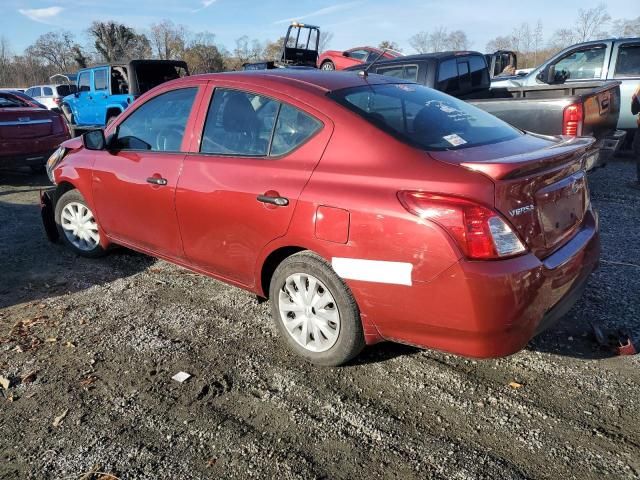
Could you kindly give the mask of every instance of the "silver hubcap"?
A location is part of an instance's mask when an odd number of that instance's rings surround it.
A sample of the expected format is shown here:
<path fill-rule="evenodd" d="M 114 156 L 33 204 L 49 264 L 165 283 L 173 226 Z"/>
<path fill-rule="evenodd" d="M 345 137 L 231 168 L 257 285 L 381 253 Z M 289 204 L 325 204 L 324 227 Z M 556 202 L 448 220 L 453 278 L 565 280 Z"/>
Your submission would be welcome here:
<path fill-rule="evenodd" d="M 77 248 L 84 251 L 89 251 L 94 249 L 99 244 L 100 236 L 99 238 L 98 226 L 91 211 L 83 204 L 76 202 L 70 202 L 63 207 L 61 214 L 61 225 L 65 235 L 69 242 Z"/>
<path fill-rule="evenodd" d="M 286 281 L 279 293 L 279 310 L 281 319 L 287 332 L 299 345 L 312 352 L 322 352 L 331 348 L 337 341 L 340 330 L 340 316 L 335 300 L 325 285 L 318 279 L 308 274 L 296 273 L 287 277 Z"/>
<path fill-rule="evenodd" d="M 322 65 L 322 70 L 334 70 L 334 68 L 332 64 L 328 62 L 327 62 Z"/>

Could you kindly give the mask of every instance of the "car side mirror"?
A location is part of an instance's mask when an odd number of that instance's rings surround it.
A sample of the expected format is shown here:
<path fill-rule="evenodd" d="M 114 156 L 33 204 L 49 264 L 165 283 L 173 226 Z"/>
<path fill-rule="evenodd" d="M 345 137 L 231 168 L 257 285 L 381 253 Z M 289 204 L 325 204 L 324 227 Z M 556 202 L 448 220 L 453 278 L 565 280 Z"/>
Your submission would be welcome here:
<path fill-rule="evenodd" d="M 556 78 L 556 74 L 555 65 L 550 65 L 544 69 L 538 74 L 537 78 L 544 83 L 551 84 L 555 83 Z"/>
<path fill-rule="evenodd" d="M 345 50 L 342 54 L 343 56 L 347 58 L 350 57 L 350 52 L 346 51 Z"/>
<path fill-rule="evenodd" d="M 98 129 L 87 132 L 82 135 L 83 146 L 88 150 L 95 151 L 100 151 L 106 149 L 107 145 L 103 130 Z"/>

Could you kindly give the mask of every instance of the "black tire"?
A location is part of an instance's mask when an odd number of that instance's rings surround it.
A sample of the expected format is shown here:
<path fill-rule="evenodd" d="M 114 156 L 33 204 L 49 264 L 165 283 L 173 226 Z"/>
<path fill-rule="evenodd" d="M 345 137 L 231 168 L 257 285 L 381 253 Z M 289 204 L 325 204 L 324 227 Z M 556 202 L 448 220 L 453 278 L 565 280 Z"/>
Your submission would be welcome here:
<path fill-rule="evenodd" d="M 332 61 L 328 60 L 325 60 L 321 65 L 320 69 L 323 70 L 328 71 L 332 71 L 336 70 L 335 65 Z"/>
<path fill-rule="evenodd" d="M 69 203 L 77 203 L 85 206 L 90 211 L 91 211 L 85 200 L 78 190 L 73 190 L 65 192 L 57 201 L 55 207 L 55 212 L 54 216 L 57 229 L 60 237 L 64 243 L 67 246 L 78 255 L 90 258 L 96 258 L 105 255 L 106 251 L 99 243 L 94 247 L 90 249 L 82 249 L 73 244 L 68 238 L 64 228 L 62 226 L 62 211 Z"/>
<path fill-rule="evenodd" d="M 313 364 L 325 366 L 338 366 L 347 362 L 359 354 L 365 346 L 364 335 L 358 306 L 350 290 L 341 278 L 337 276 L 329 263 L 319 256 L 309 251 L 305 251 L 294 254 L 282 261 L 273 274 L 270 285 L 270 295 L 272 315 L 282 339 L 291 350 Z M 334 300 L 340 317 L 340 327 L 337 340 L 328 350 L 320 352 L 313 352 L 305 348 L 296 341 L 287 330 L 280 315 L 279 302 L 280 291 L 284 288 L 286 280 L 289 276 L 296 273 L 312 275 L 326 286 Z"/>

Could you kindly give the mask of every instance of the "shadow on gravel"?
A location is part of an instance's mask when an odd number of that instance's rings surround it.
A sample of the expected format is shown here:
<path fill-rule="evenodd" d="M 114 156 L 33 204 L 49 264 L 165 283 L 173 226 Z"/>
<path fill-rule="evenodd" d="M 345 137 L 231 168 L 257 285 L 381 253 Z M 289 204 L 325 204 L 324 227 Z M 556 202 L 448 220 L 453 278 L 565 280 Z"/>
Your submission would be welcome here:
<path fill-rule="evenodd" d="M 105 257 L 95 260 L 78 257 L 61 244 L 52 244 L 47 240 L 41 221 L 38 188 L 50 185 L 46 176 L 23 172 L 0 172 L 0 309 L 23 303 L 38 301 L 63 294 L 87 289 L 95 285 L 102 284 L 133 275 L 147 268 L 155 262 L 153 258 L 124 249 L 115 250 Z"/>
<path fill-rule="evenodd" d="M 409 356 L 420 353 L 422 350 L 418 348 L 402 344 L 387 342 L 383 342 L 367 347 L 360 354 L 345 367 L 349 367 L 383 362 L 402 356 Z"/>

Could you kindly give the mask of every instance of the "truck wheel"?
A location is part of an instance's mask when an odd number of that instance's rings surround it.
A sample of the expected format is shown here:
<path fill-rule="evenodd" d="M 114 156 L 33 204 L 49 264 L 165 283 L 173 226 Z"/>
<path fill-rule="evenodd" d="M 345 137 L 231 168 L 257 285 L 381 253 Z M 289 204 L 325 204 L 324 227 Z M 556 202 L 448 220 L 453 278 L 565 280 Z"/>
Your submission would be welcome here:
<path fill-rule="evenodd" d="M 329 60 L 322 62 L 320 69 L 322 70 L 329 71 L 333 71 L 335 70 L 335 66 L 333 62 Z"/>
<path fill-rule="evenodd" d="M 78 190 L 70 190 L 63 194 L 58 200 L 55 207 L 55 221 L 60 236 L 65 244 L 78 255 L 91 258 L 95 258 L 104 255 L 106 251 L 100 244 L 100 235 L 99 228 L 93 213 Z"/>
<path fill-rule="evenodd" d="M 282 338 L 291 350 L 312 363 L 325 366 L 336 366 L 344 364 L 359 354 L 365 345 L 363 330 L 358 307 L 348 287 L 325 260 L 310 251 L 304 251 L 286 258 L 276 269 L 270 282 L 270 297 L 273 317 Z"/>

